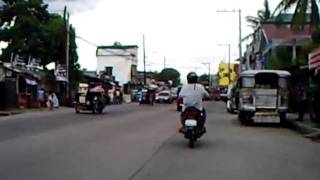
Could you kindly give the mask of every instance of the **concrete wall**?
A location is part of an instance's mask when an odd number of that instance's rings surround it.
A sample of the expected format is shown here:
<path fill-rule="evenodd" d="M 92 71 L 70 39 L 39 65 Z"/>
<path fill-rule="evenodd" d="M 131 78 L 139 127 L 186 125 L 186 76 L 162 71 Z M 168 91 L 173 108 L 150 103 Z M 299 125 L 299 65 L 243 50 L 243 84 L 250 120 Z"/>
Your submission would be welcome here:
<path fill-rule="evenodd" d="M 115 76 L 116 81 L 119 81 L 119 84 L 122 85 L 126 83 L 131 80 L 131 67 L 132 63 L 131 62 L 130 57 L 122 56 L 98 56 L 97 59 L 97 68 L 98 74 L 100 71 L 104 71 L 106 66 L 110 66 L 113 67 L 113 76 Z"/>

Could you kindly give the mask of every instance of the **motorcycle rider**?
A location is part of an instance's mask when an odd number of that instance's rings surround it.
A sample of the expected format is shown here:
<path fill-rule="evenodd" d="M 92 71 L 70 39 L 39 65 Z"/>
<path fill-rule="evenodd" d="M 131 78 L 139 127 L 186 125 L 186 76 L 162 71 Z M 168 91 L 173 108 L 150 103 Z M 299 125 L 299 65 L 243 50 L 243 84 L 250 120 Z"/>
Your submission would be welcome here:
<path fill-rule="evenodd" d="M 183 86 L 182 87 L 180 92 L 179 95 L 180 98 L 183 98 L 183 102 L 184 106 L 181 114 L 181 118 L 182 128 L 179 129 L 179 132 L 185 132 L 184 121 L 184 113 L 185 109 L 189 107 L 193 107 L 197 109 L 201 113 L 199 121 L 199 128 L 200 126 L 202 132 L 204 133 L 206 132 L 205 125 L 204 127 L 206 116 L 206 112 L 203 106 L 203 98 L 208 97 L 210 97 L 208 93 L 203 86 L 203 85 L 197 83 L 198 79 L 197 73 L 193 72 L 189 72 L 187 76 L 187 80 L 188 84 Z"/>

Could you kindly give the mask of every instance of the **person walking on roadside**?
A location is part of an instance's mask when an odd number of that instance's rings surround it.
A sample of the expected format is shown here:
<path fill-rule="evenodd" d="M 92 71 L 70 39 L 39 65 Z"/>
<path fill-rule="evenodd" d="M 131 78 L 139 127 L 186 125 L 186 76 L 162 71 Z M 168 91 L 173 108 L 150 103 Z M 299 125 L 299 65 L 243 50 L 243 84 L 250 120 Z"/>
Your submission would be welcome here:
<path fill-rule="evenodd" d="M 39 104 L 40 109 L 41 107 L 45 107 L 45 92 L 44 88 L 42 88 L 38 90 L 37 93 L 37 100 Z"/>
<path fill-rule="evenodd" d="M 308 106 L 307 99 L 307 94 L 306 89 L 302 83 L 300 82 L 301 83 L 297 83 L 297 85 L 295 87 L 295 97 L 296 109 L 298 113 L 298 121 L 302 121 L 304 120 L 304 116 L 306 112 Z"/>
<path fill-rule="evenodd" d="M 48 97 L 47 106 L 51 109 L 49 110 L 53 110 L 53 108 L 59 108 L 59 103 L 58 99 L 56 95 L 53 91 L 50 91 Z"/>

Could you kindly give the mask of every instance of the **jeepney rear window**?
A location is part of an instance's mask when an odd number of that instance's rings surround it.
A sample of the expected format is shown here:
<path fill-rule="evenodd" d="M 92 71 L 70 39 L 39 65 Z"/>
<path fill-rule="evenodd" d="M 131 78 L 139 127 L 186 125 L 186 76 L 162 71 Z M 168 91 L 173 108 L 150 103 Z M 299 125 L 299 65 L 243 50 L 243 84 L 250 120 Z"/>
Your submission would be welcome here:
<path fill-rule="evenodd" d="M 255 82 L 254 78 L 247 77 L 243 77 L 241 81 L 242 81 L 241 84 L 242 87 L 246 88 L 250 88 L 254 87 Z"/>
<path fill-rule="evenodd" d="M 278 87 L 278 82 L 279 78 L 277 74 L 271 73 L 260 73 L 255 76 L 255 86 L 256 88 L 267 89 L 277 89 Z"/>
<path fill-rule="evenodd" d="M 288 87 L 288 83 L 286 78 L 279 78 L 279 88 L 284 89 L 286 89 Z"/>

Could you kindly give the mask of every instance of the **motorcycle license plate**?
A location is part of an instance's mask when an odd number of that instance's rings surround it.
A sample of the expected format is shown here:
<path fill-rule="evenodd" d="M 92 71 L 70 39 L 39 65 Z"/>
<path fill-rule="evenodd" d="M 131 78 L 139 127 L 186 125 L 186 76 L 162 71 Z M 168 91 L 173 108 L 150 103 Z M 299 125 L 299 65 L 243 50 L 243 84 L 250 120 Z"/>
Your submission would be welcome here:
<path fill-rule="evenodd" d="M 81 103 L 85 103 L 86 101 L 86 97 L 82 96 L 79 97 L 79 102 Z"/>
<path fill-rule="evenodd" d="M 197 126 L 197 121 L 192 119 L 187 119 L 185 122 L 185 126 L 188 127 L 193 127 Z"/>

